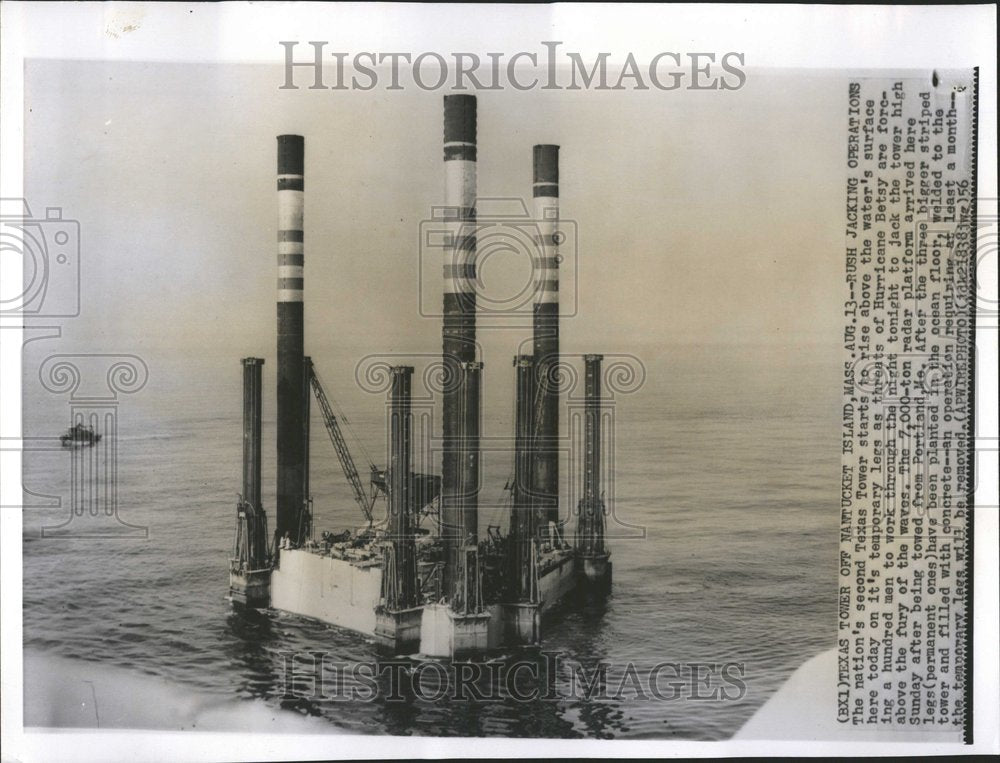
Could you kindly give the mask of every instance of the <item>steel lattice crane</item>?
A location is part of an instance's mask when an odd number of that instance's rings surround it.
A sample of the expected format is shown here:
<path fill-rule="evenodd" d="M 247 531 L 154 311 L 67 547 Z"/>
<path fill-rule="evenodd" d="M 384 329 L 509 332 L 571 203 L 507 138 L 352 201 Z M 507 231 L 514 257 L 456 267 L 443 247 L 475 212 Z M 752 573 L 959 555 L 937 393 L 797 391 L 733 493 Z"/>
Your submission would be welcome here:
<path fill-rule="evenodd" d="M 336 418 L 315 370 L 310 366 L 309 371 L 311 387 L 321 408 L 326 428 L 339 460 L 344 473 L 353 490 L 354 497 L 361 509 L 369 525 L 373 522 L 373 515 L 372 510 L 376 495 L 369 496 L 365 490 Z M 375 470 L 374 464 L 370 467 Z"/>

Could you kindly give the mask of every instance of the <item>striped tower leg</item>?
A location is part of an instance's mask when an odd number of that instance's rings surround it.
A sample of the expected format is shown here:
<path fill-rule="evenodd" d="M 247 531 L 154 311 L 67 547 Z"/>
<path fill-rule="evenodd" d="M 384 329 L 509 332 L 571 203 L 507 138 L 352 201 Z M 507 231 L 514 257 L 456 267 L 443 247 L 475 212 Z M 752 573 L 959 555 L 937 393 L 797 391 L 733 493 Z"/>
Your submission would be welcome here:
<path fill-rule="evenodd" d="M 475 534 L 476 528 L 466 527 L 468 517 L 476 511 L 476 497 L 462 494 L 461 444 L 465 436 L 464 364 L 476 361 L 475 235 L 476 165 L 476 97 L 471 95 L 445 95 L 444 100 L 444 155 L 448 237 L 444 249 L 443 274 L 443 360 L 447 373 L 443 402 L 442 423 L 443 443 L 442 466 L 441 527 L 445 554 L 444 591 L 448 601 L 454 605 L 461 596 L 459 591 L 465 562 L 462 549 L 470 530 Z"/>
<path fill-rule="evenodd" d="M 297 135 L 282 135 L 277 137 L 278 149 L 277 176 L 278 213 L 277 352 L 277 465 L 276 537 L 281 538 L 287 532 L 295 542 L 300 543 L 300 518 L 305 498 L 303 493 L 305 461 L 303 432 L 303 376 L 304 362 L 303 339 L 303 266 L 304 138 Z"/>
<path fill-rule="evenodd" d="M 559 459 L 558 442 L 559 420 L 559 392 L 556 367 L 559 359 L 558 248 L 556 237 L 559 219 L 559 192 L 558 145 L 536 145 L 533 149 L 533 192 L 534 214 L 539 234 L 538 259 L 535 265 L 535 297 L 533 323 L 533 351 L 539 388 L 536 427 L 536 443 L 533 474 L 535 494 L 538 500 L 540 518 L 544 525 L 551 521 L 559 522 Z"/>

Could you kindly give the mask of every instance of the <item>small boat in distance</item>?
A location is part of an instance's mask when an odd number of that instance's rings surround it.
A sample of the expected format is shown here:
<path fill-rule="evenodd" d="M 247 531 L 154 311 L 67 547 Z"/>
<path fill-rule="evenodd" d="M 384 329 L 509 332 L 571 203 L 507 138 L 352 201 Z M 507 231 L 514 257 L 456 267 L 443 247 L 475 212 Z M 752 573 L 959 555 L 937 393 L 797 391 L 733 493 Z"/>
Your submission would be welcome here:
<path fill-rule="evenodd" d="M 68 429 L 66 433 L 61 435 L 60 439 L 62 447 L 80 447 L 91 446 L 100 441 L 102 435 L 94 432 L 93 427 L 77 423 Z"/>

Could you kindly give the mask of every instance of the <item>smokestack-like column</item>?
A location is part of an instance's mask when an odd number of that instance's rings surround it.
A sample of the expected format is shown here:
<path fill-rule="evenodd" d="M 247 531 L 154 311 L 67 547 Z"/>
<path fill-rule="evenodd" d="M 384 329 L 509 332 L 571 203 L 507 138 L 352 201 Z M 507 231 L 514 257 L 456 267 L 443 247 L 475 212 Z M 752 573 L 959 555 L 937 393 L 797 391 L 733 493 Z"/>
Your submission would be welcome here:
<path fill-rule="evenodd" d="M 603 355 L 587 354 L 585 358 L 585 416 L 583 470 L 583 494 L 581 500 L 578 533 L 578 550 L 587 555 L 600 555 L 605 553 L 605 530 L 604 505 L 601 493 L 601 394 L 601 372 Z"/>
<path fill-rule="evenodd" d="M 559 521 L 559 466 L 558 443 L 559 419 L 559 395 L 557 366 L 559 357 L 558 245 L 556 236 L 559 220 L 559 184 L 558 145 L 535 145 L 533 149 L 533 184 L 534 218 L 540 234 L 538 245 L 539 260 L 535 267 L 535 297 L 533 321 L 533 347 L 536 371 L 541 396 L 536 425 L 537 438 L 534 459 L 534 483 L 540 517 L 543 522 Z"/>
<path fill-rule="evenodd" d="M 477 189 L 476 98 L 471 95 L 445 95 L 444 100 L 444 156 L 447 241 L 444 248 L 443 271 L 443 361 L 446 369 L 443 397 L 442 427 L 443 439 L 442 469 L 441 527 L 445 555 L 444 594 L 454 606 L 463 600 L 465 556 L 461 550 L 470 532 L 475 536 L 476 499 L 462 490 L 466 472 L 462 452 L 468 439 L 465 413 L 467 405 L 465 364 L 476 362 L 475 207 Z M 475 406 L 478 424 L 478 397 Z"/>
<path fill-rule="evenodd" d="M 389 546 L 386 553 L 391 555 L 393 564 L 386 564 L 383 575 L 385 604 L 390 611 L 408 609 L 417 605 L 416 579 L 417 573 L 415 542 L 411 525 L 412 457 L 411 377 L 414 369 L 408 366 L 397 366 L 392 368 L 390 415 L 388 482 Z"/>
<path fill-rule="evenodd" d="M 534 361 L 531 355 L 519 355 L 514 358 L 516 381 L 514 479 L 509 535 L 510 559 L 509 564 L 511 589 L 514 601 L 530 602 L 533 596 L 531 573 L 532 542 L 536 533 L 535 513 L 532 498 L 532 442 L 534 425 L 535 379 Z"/>
<path fill-rule="evenodd" d="M 304 507 L 303 388 L 304 351 L 303 276 L 304 138 L 297 135 L 281 135 L 277 137 L 278 253 L 277 338 L 277 469 L 276 534 L 279 539 L 287 532 L 295 543 L 302 543 L 300 516 Z"/>

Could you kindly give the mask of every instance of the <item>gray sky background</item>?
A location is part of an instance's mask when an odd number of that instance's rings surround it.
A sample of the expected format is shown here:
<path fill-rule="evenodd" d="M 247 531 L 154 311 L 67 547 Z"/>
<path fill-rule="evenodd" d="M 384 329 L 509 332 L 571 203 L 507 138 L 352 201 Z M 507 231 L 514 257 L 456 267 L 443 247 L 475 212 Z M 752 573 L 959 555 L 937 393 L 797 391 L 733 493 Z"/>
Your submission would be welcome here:
<path fill-rule="evenodd" d="M 439 345 L 440 319 L 420 317 L 418 306 L 419 224 L 443 198 L 442 91 L 337 92 L 308 90 L 282 91 L 283 69 L 271 66 L 32 61 L 26 65 L 25 188 L 36 217 L 54 205 L 82 224 L 83 314 L 63 326 L 64 348 L 147 352 L 198 349 L 241 355 L 273 353 L 276 264 L 275 135 L 292 131 L 306 136 L 306 261 L 307 351 L 317 354 L 343 348 L 434 351 Z M 827 345 L 839 341 L 842 265 L 844 78 L 818 73 L 752 72 L 741 91 L 511 91 L 479 93 L 479 195 L 530 197 L 532 144 L 544 141 L 561 144 L 562 216 L 579 226 L 579 315 L 562 323 L 565 351 L 641 349 L 647 353 L 665 345 Z M 506 268 L 494 257 L 482 271 L 493 282 L 526 277 L 525 260 L 515 257 Z M 516 339 L 504 332 L 484 338 L 488 350 L 510 355 Z"/>

